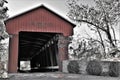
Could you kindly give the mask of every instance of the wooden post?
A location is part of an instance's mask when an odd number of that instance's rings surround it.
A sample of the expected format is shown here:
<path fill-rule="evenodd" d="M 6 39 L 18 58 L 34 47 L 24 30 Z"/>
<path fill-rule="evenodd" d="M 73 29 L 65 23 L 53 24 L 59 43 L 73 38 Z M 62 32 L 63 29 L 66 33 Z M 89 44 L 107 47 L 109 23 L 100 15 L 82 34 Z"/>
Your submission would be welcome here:
<path fill-rule="evenodd" d="M 13 35 L 10 42 L 10 46 L 8 47 L 10 47 L 9 56 L 9 67 L 8 65 L 9 72 L 14 73 L 18 72 L 17 71 L 18 63 L 18 35 Z"/>

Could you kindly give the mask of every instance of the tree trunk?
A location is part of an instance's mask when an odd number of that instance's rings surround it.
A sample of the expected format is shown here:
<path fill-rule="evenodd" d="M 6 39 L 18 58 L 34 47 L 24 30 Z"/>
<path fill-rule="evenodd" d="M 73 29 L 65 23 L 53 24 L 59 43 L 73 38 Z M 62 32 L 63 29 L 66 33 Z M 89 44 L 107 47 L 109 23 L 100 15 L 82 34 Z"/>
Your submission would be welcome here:
<path fill-rule="evenodd" d="M 112 37 L 109 31 L 106 32 L 106 33 L 111 45 L 113 46 L 111 47 L 115 47 L 115 44 L 113 42 Z"/>
<path fill-rule="evenodd" d="M 98 28 L 97 29 L 101 42 L 104 52 L 104 58 L 106 58 L 106 54 L 105 47 L 102 37 L 102 36 Z"/>

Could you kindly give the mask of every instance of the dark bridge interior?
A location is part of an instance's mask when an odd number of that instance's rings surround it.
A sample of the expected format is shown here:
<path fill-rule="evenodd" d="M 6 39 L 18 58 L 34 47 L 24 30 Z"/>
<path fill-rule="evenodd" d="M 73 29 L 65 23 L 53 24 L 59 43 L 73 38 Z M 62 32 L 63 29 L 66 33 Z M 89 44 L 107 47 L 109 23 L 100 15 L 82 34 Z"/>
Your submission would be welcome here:
<path fill-rule="evenodd" d="M 39 32 L 38 32 L 19 32 L 19 49 L 18 64 L 18 71 L 23 71 L 21 70 L 20 69 L 21 65 L 20 64 L 21 61 L 30 61 L 30 66 L 31 70 L 29 70 L 33 72 L 38 71 L 49 71 L 47 70 L 51 71 L 58 70 L 58 61 L 59 63 L 58 54 L 58 45 L 57 47 L 58 39 L 58 34 L 56 33 Z"/>

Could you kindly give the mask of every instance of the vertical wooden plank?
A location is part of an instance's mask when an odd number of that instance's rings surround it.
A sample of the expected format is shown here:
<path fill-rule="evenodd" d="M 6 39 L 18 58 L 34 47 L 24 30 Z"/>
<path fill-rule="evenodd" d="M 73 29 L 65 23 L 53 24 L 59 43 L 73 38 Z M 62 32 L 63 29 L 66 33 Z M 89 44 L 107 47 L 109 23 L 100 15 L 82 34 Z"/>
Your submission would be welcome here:
<path fill-rule="evenodd" d="M 9 62 L 8 71 L 12 73 L 13 73 L 17 72 L 18 60 L 18 35 L 13 35 L 11 39 L 10 48 L 9 58 Z"/>

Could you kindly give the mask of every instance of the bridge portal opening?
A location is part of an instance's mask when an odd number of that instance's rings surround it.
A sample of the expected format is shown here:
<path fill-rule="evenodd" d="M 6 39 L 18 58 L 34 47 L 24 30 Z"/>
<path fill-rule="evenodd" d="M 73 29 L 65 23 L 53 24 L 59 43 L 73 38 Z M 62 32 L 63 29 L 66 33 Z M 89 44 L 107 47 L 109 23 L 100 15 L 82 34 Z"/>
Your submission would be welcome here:
<path fill-rule="evenodd" d="M 53 71 L 57 71 L 59 68 L 58 63 L 59 65 L 58 49 L 58 33 L 54 33 L 42 32 L 32 32 L 23 31 L 19 32 L 19 47 L 18 64 L 18 72 L 44 72 Z"/>

